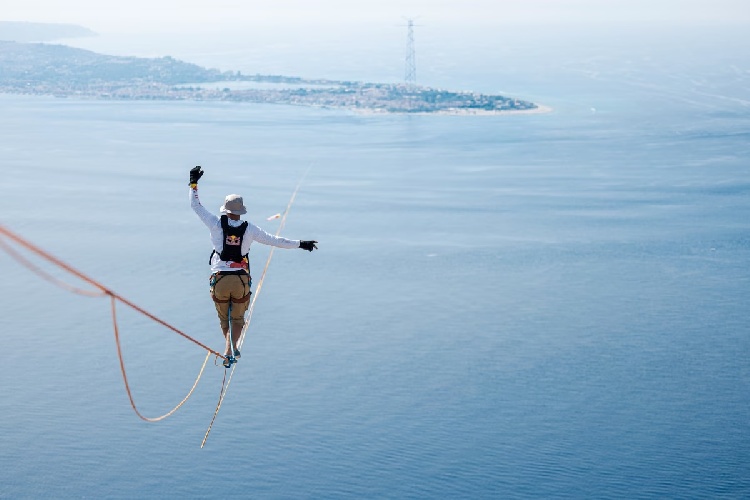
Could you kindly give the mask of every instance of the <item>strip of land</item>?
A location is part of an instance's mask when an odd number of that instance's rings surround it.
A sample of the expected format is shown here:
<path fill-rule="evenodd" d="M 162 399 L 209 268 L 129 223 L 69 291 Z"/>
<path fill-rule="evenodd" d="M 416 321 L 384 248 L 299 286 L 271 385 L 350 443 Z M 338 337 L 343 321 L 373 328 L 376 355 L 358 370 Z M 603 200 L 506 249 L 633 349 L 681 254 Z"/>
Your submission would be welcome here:
<path fill-rule="evenodd" d="M 0 93 L 22 94 L 117 100 L 190 100 L 280 104 L 340 108 L 367 113 L 449 114 L 485 115 L 546 112 L 550 109 L 531 102 L 505 96 L 443 90 L 414 85 L 337 81 L 273 75 L 248 75 L 237 72 L 205 68 L 169 57 L 147 58 L 112 56 L 62 45 L 8 42 L 0 41 Z"/>

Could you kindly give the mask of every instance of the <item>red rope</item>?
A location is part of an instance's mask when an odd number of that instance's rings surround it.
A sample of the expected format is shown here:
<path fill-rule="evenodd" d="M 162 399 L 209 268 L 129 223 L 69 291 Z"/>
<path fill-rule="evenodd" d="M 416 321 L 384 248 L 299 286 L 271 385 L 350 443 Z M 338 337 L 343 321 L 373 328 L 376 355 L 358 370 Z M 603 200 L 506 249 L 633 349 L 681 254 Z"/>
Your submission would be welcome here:
<path fill-rule="evenodd" d="M 106 295 L 106 293 L 100 290 L 94 291 L 86 290 L 72 286 L 56 278 L 43 270 L 24 257 L 2 239 L 0 239 L 0 246 L 8 254 L 37 275 L 46 280 L 52 282 L 60 287 L 77 294 L 92 297 L 102 297 Z"/>
<path fill-rule="evenodd" d="M 21 246 L 97 288 L 100 292 L 94 292 L 80 289 L 69 285 L 55 278 L 27 259 L 0 238 L 0 247 L 23 265 L 43 278 L 56 284 L 72 292 L 89 296 L 101 296 L 108 295 L 111 300 L 111 306 L 114 334 L 118 357 L 125 387 L 131 406 L 138 417 L 149 422 L 155 422 L 165 419 L 177 411 L 192 395 L 203 373 L 208 360 L 212 354 L 219 357 L 224 358 L 221 354 L 213 350 L 164 321 L 143 309 L 87 276 L 0 225 L 0 235 L 4 236 Z M 167 413 L 158 417 L 146 417 L 137 409 L 128 380 L 123 357 L 116 315 L 116 304 L 117 300 L 149 318 L 175 332 L 206 350 L 207 353 L 199 373 L 193 385 L 183 400 Z M 222 382 L 222 393 L 224 385 Z"/>
<path fill-rule="evenodd" d="M 223 355 L 207 346 L 168 323 L 150 313 L 89 277 L 19 236 L 0 224 L 0 233 L 25 248 L 82 280 L 92 285 L 100 290 L 105 294 L 110 296 L 120 301 L 135 310 L 199 346 L 210 353 L 223 358 Z M 26 260 L 27 267 L 31 264 Z"/>

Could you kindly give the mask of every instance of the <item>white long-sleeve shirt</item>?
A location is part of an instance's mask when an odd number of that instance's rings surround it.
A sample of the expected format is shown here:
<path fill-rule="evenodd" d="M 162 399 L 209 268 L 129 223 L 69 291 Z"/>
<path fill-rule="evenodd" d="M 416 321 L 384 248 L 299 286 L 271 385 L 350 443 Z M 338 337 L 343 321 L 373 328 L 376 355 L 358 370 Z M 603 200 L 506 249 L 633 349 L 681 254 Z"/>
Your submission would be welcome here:
<path fill-rule="evenodd" d="M 207 210 L 200 202 L 197 189 L 190 188 L 191 207 L 209 229 L 211 242 L 216 252 L 212 255 L 210 264 L 212 272 L 225 271 L 237 271 L 237 266 L 231 267 L 232 262 L 221 260 L 220 255 L 223 248 L 224 238 L 220 218 Z M 249 221 L 242 240 L 241 255 L 249 254 L 250 245 L 255 241 L 264 244 L 288 249 L 299 248 L 300 241 L 275 236 L 265 231 Z M 228 219 L 228 224 L 233 227 L 239 227 L 244 221 Z"/>

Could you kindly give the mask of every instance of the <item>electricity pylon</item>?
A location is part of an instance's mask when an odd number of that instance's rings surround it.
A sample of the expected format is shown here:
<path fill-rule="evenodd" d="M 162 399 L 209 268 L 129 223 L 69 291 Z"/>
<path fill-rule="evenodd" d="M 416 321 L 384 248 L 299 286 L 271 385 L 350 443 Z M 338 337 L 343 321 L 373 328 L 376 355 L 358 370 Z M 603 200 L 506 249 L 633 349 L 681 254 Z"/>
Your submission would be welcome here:
<path fill-rule="evenodd" d="M 416 61 L 415 54 L 414 35 L 413 31 L 414 23 L 413 19 L 407 19 L 407 23 L 408 30 L 406 51 L 405 64 L 405 85 L 412 86 L 416 85 Z"/>

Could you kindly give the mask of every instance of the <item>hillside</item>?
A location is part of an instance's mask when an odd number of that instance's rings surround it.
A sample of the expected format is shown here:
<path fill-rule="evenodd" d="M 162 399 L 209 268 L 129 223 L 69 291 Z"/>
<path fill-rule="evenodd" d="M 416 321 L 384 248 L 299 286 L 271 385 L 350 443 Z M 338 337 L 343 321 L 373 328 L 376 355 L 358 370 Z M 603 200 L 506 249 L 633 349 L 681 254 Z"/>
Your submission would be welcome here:
<path fill-rule="evenodd" d="M 411 113 L 493 114 L 509 112 L 542 111 L 536 104 L 504 96 L 442 90 L 413 85 L 314 80 L 276 75 L 244 75 L 238 72 L 209 69 L 169 57 L 151 58 L 112 56 L 57 44 L 0 42 L 0 93 L 24 94 L 103 99 L 156 100 L 204 100 L 330 107 L 372 112 Z M 230 84 L 235 82 L 262 82 L 266 84 L 282 84 L 263 87 L 248 85 L 238 88 Z"/>
<path fill-rule="evenodd" d="M 206 69 L 194 64 L 183 62 L 170 57 L 154 58 L 144 58 L 103 55 L 91 51 L 60 45 L 40 43 L 0 42 L 0 85 L 9 86 L 20 84 L 27 86 L 40 83 L 51 85 L 56 84 L 79 87 L 104 82 L 120 84 L 132 84 L 148 82 L 156 82 L 170 85 L 191 82 L 206 82 L 223 78 L 223 74 L 217 70 Z"/>

